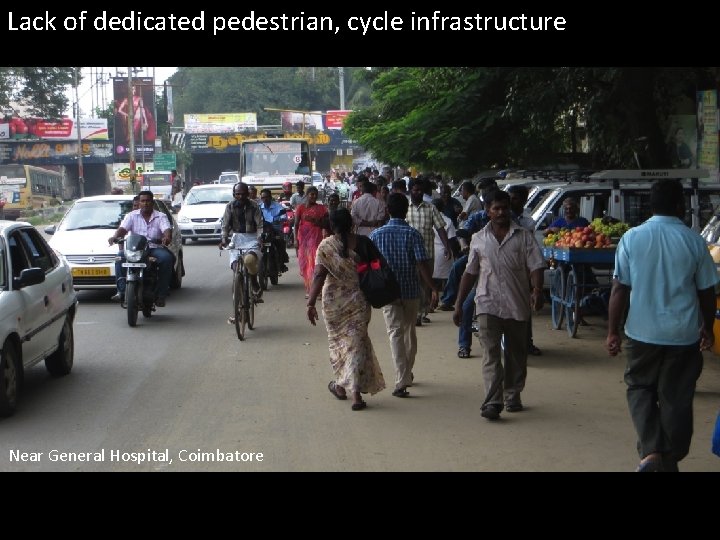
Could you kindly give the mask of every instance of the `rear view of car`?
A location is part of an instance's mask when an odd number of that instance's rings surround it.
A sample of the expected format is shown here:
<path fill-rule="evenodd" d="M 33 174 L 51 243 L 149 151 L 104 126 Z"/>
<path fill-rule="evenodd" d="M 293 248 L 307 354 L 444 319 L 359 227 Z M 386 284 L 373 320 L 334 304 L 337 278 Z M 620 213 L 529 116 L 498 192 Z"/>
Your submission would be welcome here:
<path fill-rule="evenodd" d="M 220 240 L 222 225 L 221 220 L 227 203 L 233 200 L 232 190 L 233 184 L 216 184 L 196 186 L 190 189 L 177 216 L 177 220 L 182 237 L 183 244 L 189 239 L 196 240 Z"/>

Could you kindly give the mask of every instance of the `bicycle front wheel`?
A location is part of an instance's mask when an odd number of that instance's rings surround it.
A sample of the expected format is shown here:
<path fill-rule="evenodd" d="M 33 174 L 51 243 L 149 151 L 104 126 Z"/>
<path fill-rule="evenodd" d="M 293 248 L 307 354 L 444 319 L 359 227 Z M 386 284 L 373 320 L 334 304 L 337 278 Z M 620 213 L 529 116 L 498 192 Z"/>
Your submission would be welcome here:
<path fill-rule="evenodd" d="M 234 275 L 233 288 L 233 314 L 237 336 L 239 340 L 244 340 L 245 322 L 245 316 L 243 306 L 244 289 L 242 279 L 242 275 L 240 272 L 236 271 Z"/>

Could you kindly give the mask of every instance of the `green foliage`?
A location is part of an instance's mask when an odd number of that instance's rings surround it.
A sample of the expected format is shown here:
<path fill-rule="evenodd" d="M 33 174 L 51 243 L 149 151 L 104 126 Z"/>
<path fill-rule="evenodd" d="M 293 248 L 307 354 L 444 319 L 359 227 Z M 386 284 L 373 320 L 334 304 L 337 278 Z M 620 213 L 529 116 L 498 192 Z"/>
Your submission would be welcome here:
<path fill-rule="evenodd" d="M 366 76 L 372 81 L 372 104 L 350 115 L 345 124 L 345 131 L 380 160 L 393 165 L 413 165 L 425 170 L 436 170 L 466 177 L 481 169 L 497 167 L 553 166 L 561 153 L 578 152 L 581 132 L 585 128 L 594 167 L 636 167 L 633 151 L 638 149 L 637 139 L 645 138 L 640 150 L 643 167 L 669 167 L 665 135 L 669 114 L 694 114 L 695 91 L 700 88 L 716 88 L 718 81 L 718 68 L 620 68 L 544 67 L 530 68 L 439 67 L 435 68 L 398 68 L 375 70 Z"/>
<path fill-rule="evenodd" d="M 279 112 L 265 112 L 264 108 L 325 111 L 339 108 L 339 85 L 337 68 L 319 67 L 286 67 L 274 68 L 252 67 L 180 67 L 169 81 L 174 85 L 175 125 L 180 125 L 184 114 L 201 113 L 256 112 L 259 125 L 276 125 L 280 123 Z M 369 83 L 361 78 L 363 68 L 345 68 L 346 106 L 360 106 L 369 104 Z"/>
<path fill-rule="evenodd" d="M 9 106 L 12 101 L 17 101 L 28 107 L 28 115 L 51 119 L 61 118 L 68 107 L 68 100 L 64 93 L 67 87 L 74 84 L 74 73 L 76 68 L 68 67 L 0 67 L 0 105 L 4 108 Z"/>

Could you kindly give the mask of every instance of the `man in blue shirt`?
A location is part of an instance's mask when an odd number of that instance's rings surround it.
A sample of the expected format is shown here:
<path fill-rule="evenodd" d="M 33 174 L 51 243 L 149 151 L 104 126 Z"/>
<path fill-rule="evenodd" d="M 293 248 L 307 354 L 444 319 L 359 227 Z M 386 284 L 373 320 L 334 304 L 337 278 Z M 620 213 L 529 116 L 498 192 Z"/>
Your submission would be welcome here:
<path fill-rule="evenodd" d="M 637 472 L 678 471 L 677 463 L 688 454 L 693 430 L 693 402 L 696 384 L 703 367 L 702 350 L 709 350 L 714 343 L 715 286 L 718 280 L 716 269 L 703 238 L 684 224 L 685 199 L 681 182 L 673 179 L 663 179 L 654 184 L 651 190 L 651 204 L 653 216 L 644 223 L 630 230 L 621 238 L 616 252 L 614 278 L 609 307 L 608 333 L 606 343 L 609 354 L 615 356 L 621 352 L 620 323 L 628 301 L 630 306 L 624 328 L 627 339 L 626 367 L 624 376 L 630 413 L 638 436 L 638 452 L 641 459 Z"/>
<path fill-rule="evenodd" d="M 418 272 L 425 283 L 432 291 L 430 306 L 434 310 L 438 301 L 438 291 L 432 279 L 432 269 L 431 260 L 426 251 L 422 235 L 405 220 L 410 202 L 405 195 L 398 193 L 391 193 L 388 200 L 389 223 L 371 232 L 369 237 L 375 244 L 388 262 L 401 288 L 401 298 L 382 308 L 390 341 L 391 351 L 395 368 L 395 389 L 392 394 L 396 397 L 409 397 L 408 387 L 412 385 L 414 364 L 417 350 L 416 325 L 416 318 L 420 302 L 420 287 Z"/>
<path fill-rule="evenodd" d="M 284 239 L 282 232 L 282 226 L 283 222 L 287 221 L 286 209 L 276 201 L 273 201 L 271 192 L 268 188 L 261 191 L 261 199 L 260 208 L 262 212 L 265 226 L 272 225 L 272 229 L 274 234 L 273 240 L 273 244 L 278 253 L 280 261 L 282 262 L 280 272 L 287 272 L 288 268 L 286 264 L 289 260 Z"/>

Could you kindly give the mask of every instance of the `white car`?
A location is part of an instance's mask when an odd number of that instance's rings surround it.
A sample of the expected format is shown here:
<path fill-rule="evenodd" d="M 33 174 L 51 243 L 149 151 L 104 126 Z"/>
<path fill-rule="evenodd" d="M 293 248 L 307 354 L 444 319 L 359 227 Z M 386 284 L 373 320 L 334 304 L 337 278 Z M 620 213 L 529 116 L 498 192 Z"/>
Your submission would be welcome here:
<path fill-rule="evenodd" d="M 189 191 L 184 200 L 181 208 L 177 215 L 177 221 L 179 226 L 183 244 L 189 239 L 196 240 L 220 240 L 222 231 L 222 217 L 228 202 L 233 201 L 233 184 L 211 184 L 194 186 Z"/>
<path fill-rule="evenodd" d="M 53 376 L 67 375 L 73 367 L 74 345 L 73 323 L 77 308 L 77 298 L 73 287 L 71 271 L 63 257 L 55 253 L 36 229 L 28 223 L 0 220 L 0 416 L 9 416 L 15 412 L 25 370 L 44 360 L 46 368 Z"/>
<path fill-rule="evenodd" d="M 116 274 L 115 266 L 118 249 L 117 245 L 108 246 L 108 239 L 119 226 L 125 214 L 132 210 L 133 195 L 101 195 L 77 199 L 58 224 L 47 227 L 43 230 L 52 237 L 49 242 L 50 246 L 67 258 L 72 271 L 74 288 L 78 290 L 85 289 L 107 289 L 114 292 L 116 288 Z M 173 228 L 171 243 L 168 247 L 174 256 L 174 265 L 170 285 L 172 289 L 180 289 L 185 271 L 184 268 L 180 232 L 171 212 L 163 201 L 155 199 L 154 208 L 166 214 Z"/>

